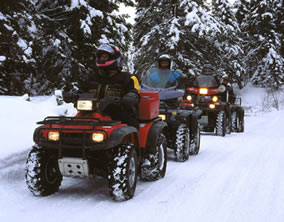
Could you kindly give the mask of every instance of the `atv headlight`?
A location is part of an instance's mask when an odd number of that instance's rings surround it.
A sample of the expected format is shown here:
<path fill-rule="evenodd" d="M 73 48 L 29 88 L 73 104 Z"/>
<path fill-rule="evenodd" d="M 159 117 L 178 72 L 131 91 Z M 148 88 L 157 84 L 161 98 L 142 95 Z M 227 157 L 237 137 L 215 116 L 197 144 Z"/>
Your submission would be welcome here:
<path fill-rule="evenodd" d="M 209 108 L 211 109 L 215 109 L 216 105 L 214 104 L 209 104 Z"/>
<path fill-rule="evenodd" d="M 218 100 L 218 96 L 213 96 L 212 99 L 213 102 L 217 102 Z"/>
<path fill-rule="evenodd" d="M 187 101 L 192 101 L 192 96 L 190 95 L 189 94 L 186 98 Z"/>
<path fill-rule="evenodd" d="M 92 140 L 95 142 L 102 142 L 104 139 L 104 133 L 98 132 L 94 132 L 96 133 L 92 133 Z"/>
<path fill-rule="evenodd" d="M 206 95 L 208 94 L 208 89 L 206 88 L 200 88 L 199 90 L 199 94 Z"/>
<path fill-rule="evenodd" d="M 159 116 L 162 120 L 162 121 L 166 120 L 166 115 L 164 114 L 159 114 Z"/>
<path fill-rule="evenodd" d="M 77 110 L 82 111 L 92 111 L 93 109 L 93 101 L 91 100 L 78 100 L 77 103 Z"/>
<path fill-rule="evenodd" d="M 48 140 L 54 141 L 58 141 L 59 139 L 59 132 L 48 132 Z"/>

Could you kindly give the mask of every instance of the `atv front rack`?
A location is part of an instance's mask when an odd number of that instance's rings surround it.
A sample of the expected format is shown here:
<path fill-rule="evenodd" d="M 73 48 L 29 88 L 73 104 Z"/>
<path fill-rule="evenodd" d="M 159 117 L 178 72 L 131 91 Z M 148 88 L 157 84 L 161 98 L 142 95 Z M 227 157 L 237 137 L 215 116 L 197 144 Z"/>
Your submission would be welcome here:
<path fill-rule="evenodd" d="M 37 122 L 37 124 L 54 125 L 77 125 L 94 126 L 111 126 L 122 123 L 120 122 L 122 121 L 110 120 L 103 120 L 103 121 L 98 118 L 92 117 L 74 117 L 56 116 L 48 116 L 42 121 Z"/>
<path fill-rule="evenodd" d="M 34 133 L 34 141 L 40 145 L 49 148 L 54 149 L 58 149 L 58 154 L 61 158 L 63 149 L 81 149 L 83 159 L 86 159 L 86 149 L 102 149 L 105 147 L 111 147 L 112 145 L 109 139 L 108 128 L 117 124 L 121 124 L 121 121 L 109 120 L 103 120 L 103 121 L 98 118 L 92 117 L 72 117 L 50 116 L 41 121 L 37 122 L 37 124 L 44 124 L 37 128 Z M 43 137 L 43 132 L 47 130 L 48 131 L 59 131 L 59 141 L 49 141 L 47 138 Z M 104 141 L 96 143 L 90 141 L 90 136 L 92 131 L 104 133 L 105 137 Z M 108 129 L 97 128 L 97 126 L 104 126 Z M 67 126 L 72 126 L 72 128 L 66 127 Z M 89 128 L 83 128 L 87 126 Z"/>

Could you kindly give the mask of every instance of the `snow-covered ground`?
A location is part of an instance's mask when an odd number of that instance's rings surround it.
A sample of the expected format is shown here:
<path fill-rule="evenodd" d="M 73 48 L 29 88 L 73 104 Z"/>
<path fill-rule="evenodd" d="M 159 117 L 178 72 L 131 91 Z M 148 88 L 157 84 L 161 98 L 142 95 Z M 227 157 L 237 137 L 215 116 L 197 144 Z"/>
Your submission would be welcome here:
<path fill-rule="evenodd" d="M 68 110 L 68 116 L 73 114 L 72 104 L 57 106 L 55 97 L 38 97 L 26 102 L 26 97 L 0 97 L 1 108 L 0 113 L 0 137 L 1 141 L 0 154 L 0 222 L 17 221 L 23 222 L 28 221 L 66 221 L 71 222 L 86 221 L 114 221 L 121 222 L 134 221 L 138 222 L 153 221 L 161 221 L 236 222 L 280 222 L 284 221 L 284 179 L 283 175 L 284 165 L 284 121 L 283 94 L 277 97 L 280 104 L 280 110 L 273 109 L 273 97 L 268 97 L 263 89 L 249 86 L 239 92 L 243 99 L 243 104 L 246 108 L 245 133 L 233 133 L 224 137 L 219 137 L 211 135 L 202 135 L 200 153 L 183 163 L 178 163 L 173 160 L 173 152 L 169 149 L 169 158 L 166 176 L 161 180 L 153 182 L 138 182 L 134 198 L 125 202 L 115 202 L 109 197 L 106 180 L 102 178 L 84 179 L 64 178 L 62 186 L 56 194 L 46 197 L 35 197 L 27 188 L 24 178 L 25 161 L 29 150 L 33 143 L 32 139 L 33 131 L 36 126 L 35 122 L 41 120 L 48 115 L 62 115 Z"/>

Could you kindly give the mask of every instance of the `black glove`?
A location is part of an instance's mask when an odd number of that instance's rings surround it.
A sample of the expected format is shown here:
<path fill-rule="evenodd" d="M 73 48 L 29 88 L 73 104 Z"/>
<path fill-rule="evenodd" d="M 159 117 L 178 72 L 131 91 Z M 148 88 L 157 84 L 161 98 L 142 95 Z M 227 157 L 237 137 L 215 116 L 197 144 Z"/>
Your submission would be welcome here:
<path fill-rule="evenodd" d="M 63 93 L 63 98 L 64 102 L 68 103 L 73 102 L 75 102 L 77 100 L 78 96 L 78 94 L 73 92 L 66 92 L 68 93 Z"/>
<path fill-rule="evenodd" d="M 139 101 L 139 97 L 137 93 L 131 92 L 128 93 L 122 97 L 121 101 L 121 105 L 125 108 L 127 109 L 133 106 L 136 106 L 137 105 Z"/>
<path fill-rule="evenodd" d="M 120 97 L 114 96 L 108 96 L 100 100 L 98 110 L 100 111 L 104 111 L 109 105 L 114 104 L 119 104 L 120 100 Z"/>

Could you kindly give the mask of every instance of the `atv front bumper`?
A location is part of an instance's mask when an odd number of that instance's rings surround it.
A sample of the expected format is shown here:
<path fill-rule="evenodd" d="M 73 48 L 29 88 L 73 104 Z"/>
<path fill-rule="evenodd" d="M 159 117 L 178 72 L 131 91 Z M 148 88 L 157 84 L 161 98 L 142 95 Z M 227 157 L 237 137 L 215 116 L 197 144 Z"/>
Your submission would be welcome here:
<path fill-rule="evenodd" d="M 44 124 L 36 129 L 34 133 L 34 142 L 46 149 L 58 149 L 60 154 L 63 149 L 82 149 L 84 154 L 85 150 L 92 151 L 103 150 L 112 148 L 121 142 L 119 138 L 123 138 L 125 134 L 127 134 L 132 131 L 134 132 L 138 131 L 133 127 L 128 126 L 125 124 L 123 124 L 119 121 L 102 121 L 97 118 L 89 117 L 48 117 L 44 120 L 37 123 L 40 124 Z M 100 132 L 105 136 L 102 142 L 94 142 L 92 139 L 92 134 Z M 48 132 L 59 132 L 59 139 L 56 141 L 52 141 L 48 139 Z"/>

